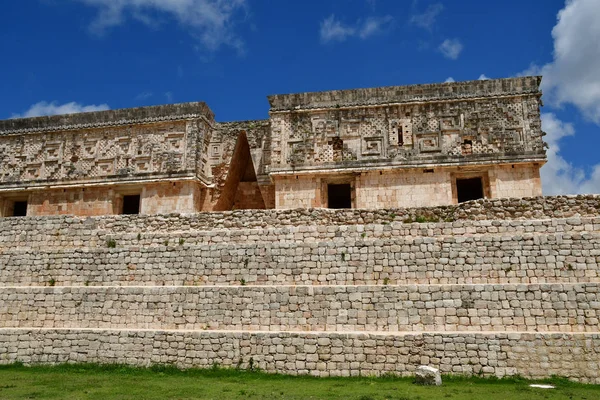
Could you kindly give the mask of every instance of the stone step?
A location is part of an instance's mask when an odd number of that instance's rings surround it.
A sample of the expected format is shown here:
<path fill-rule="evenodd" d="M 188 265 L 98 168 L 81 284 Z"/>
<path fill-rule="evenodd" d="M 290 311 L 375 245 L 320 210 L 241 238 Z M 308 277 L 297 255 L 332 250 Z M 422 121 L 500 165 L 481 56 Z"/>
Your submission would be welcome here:
<path fill-rule="evenodd" d="M 600 332 L 600 283 L 580 283 L 576 284 L 416 285 L 363 286 L 280 286 L 144 287 L 6 287 L 0 289 L 0 327 L 9 328 L 83 328 L 223 330 L 304 331 L 372 331 L 390 332 L 431 331 L 525 331 Z"/>
<path fill-rule="evenodd" d="M 110 240 L 118 247 L 129 247 L 184 243 L 195 244 L 235 243 L 256 244 L 272 242 L 324 241 L 342 238 L 360 238 L 435 237 L 451 237 L 487 235 L 496 236 L 526 234 L 538 234 L 600 232 L 600 217 L 593 217 L 547 220 L 479 221 L 467 221 L 428 223 L 404 223 L 400 221 L 384 222 L 373 224 L 356 223 L 351 224 L 323 225 L 316 221 L 310 225 L 264 227 L 218 228 L 207 226 L 190 225 L 190 221 L 182 218 L 176 219 L 171 224 L 182 223 L 161 231 L 163 224 L 151 224 L 157 216 L 140 216 L 130 219 L 114 216 L 106 218 L 120 222 L 111 224 L 102 219 L 92 218 L 56 217 L 8 218 L 13 224 L 7 225 L 4 219 L 0 219 L 0 250 L 18 247 L 35 250 L 49 248 L 107 247 Z"/>
<path fill-rule="evenodd" d="M 596 384 L 600 384 L 600 333 L 466 332 L 422 333 L 354 332 L 344 333 L 213 331 L 74 329 L 0 329 L 0 365 L 18 361 L 30 364 L 89 363 L 124 364 L 147 366 L 154 364 L 173 365 L 181 368 L 221 366 L 243 368 L 259 368 L 264 371 L 296 375 L 307 374 L 318 376 L 365 376 L 391 374 L 411 376 L 419 365 L 432 365 L 445 374 L 461 374 L 503 377 L 517 374 L 530 379 L 541 379 L 556 375 Z"/>
<path fill-rule="evenodd" d="M 569 232 L 548 234 L 538 233 L 441 237 L 351 238 L 344 236 L 331 241 L 314 241 L 245 243 L 225 243 L 198 245 L 188 243 L 153 246 L 133 246 L 125 248 L 91 247 L 37 250 L 17 248 L 0 250 L 0 286 L 28 285 L 43 286 L 53 284 L 68 285 L 191 285 L 222 285 L 243 283 L 254 285 L 436 284 L 555 283 L 598 282 L 600 278 L 600 232 Z"/>

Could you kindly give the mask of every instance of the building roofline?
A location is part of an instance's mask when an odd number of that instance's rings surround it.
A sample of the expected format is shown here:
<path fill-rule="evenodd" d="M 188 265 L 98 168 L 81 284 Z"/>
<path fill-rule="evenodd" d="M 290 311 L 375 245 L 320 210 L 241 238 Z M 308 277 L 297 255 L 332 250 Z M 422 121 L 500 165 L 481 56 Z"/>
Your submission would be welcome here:
<path fill-rule="evenodd" d="M 210 121 L 214 121 L 214 114 L 204 102 L 189 102 L 176 104 L 140 107 L 60 115 L 0 120 L 0 135 L 19 134 L 54 131 L 84 129 L 143 123 L 191 119 L 204 117 Z"/>
<path fill-rule="evenodd" d="M 392 103 L 399 103 L 453 100 L 512 95 L 542 95 L 539 88 L 542 76 L 527 76 L 523 77 L 455 82 L 369 88 L 288 94 L 279 94 L 267 96 L 271 107 L 271 112 L 321 108 L 334 108 L 352 106 L 382 105 Z"/>

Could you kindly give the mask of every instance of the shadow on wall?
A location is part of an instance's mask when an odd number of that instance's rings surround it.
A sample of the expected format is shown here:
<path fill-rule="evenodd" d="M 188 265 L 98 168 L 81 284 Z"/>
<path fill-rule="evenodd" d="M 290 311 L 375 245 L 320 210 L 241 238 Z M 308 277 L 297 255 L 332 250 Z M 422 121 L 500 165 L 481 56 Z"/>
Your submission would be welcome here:
<path fill-rule="evenodd" d="M 236 144 L 225 183 L 221 192 L 219 199 L 214 207 L 214 211 L 226 211 L 234 209 L 265 209 L 266 207 L 258 184 L 254 166 L 250 152 L 250 149 L 245 130 L 239 134 Z"/>

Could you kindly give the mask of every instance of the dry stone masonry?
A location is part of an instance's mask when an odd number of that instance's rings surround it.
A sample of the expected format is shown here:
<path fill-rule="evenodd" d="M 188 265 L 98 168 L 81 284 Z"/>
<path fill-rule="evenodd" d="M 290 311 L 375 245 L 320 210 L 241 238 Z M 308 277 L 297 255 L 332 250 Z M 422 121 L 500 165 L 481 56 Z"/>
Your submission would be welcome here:
<path fill-rule="evenodd" d="M 277 210 L 137 216 L 79 217 L 67 216 L 0 219 L 0 363 L 19 361 L 28 363 L 93 362 L 140 365 L 171 364 L 182 368 L 220 366 L 247 368 L 251 364 L 270 372 L 324 376 L 345 376 L 393 374 L 412 375 L 420 365 L 431 365 L 445 374 L 521 375 L 535 379 L 557 374 L 585 382 L 600 383 L 600 209 L 598 196 L 567 196 L 525 199 L 480 200 L 450 207 L 378 210 Z"/>

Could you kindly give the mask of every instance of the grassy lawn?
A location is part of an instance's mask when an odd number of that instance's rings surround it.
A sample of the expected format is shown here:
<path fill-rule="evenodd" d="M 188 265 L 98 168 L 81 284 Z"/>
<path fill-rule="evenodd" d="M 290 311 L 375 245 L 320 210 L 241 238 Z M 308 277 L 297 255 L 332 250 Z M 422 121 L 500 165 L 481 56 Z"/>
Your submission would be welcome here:
<path fill-rule="evenodd" d="M 445 377 L 443 387 L 421 387 L 413 384 L 411 378 L 329 378 L 295 377 L 222 369 L 180 371 L 175 369 L 159 367 L 144 369 L 119 366 L 67 365 L 52 367 L 25 367 L 20 365 L 0 366 L 0 399 L 228 399 L 321 399 L 366 400 L 393 399 L 397 400 L 420 399 L 482 399 L 486 400 L 513 399 L 586 399 L 593 400 L 600 399 L 600 385 L 575 384 L 563 379 L 551 379 L 543 382 L 556 385 L 556 389 L 538 389 L 528 387 L 531 382 L 520 379 L 493 379 Z"/>

